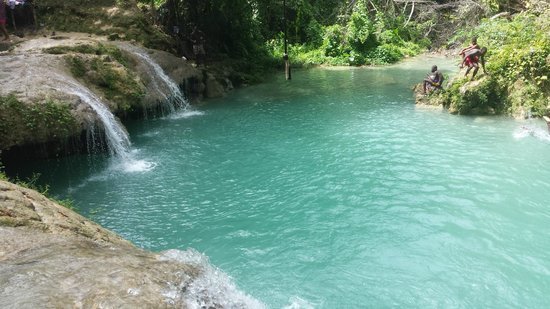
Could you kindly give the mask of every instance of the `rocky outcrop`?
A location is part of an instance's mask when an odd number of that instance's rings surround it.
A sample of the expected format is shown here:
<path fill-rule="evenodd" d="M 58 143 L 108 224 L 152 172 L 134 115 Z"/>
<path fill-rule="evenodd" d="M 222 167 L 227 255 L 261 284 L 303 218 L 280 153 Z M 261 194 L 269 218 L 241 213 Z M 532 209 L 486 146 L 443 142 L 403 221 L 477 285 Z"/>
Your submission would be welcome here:
<path fill-rule="evenodd" d="M 0 180 L 0 297 L 4 308 L 63 308 L 67 307 L 84 308 L 154 308 L 163 307 L 186 308 L 183 291 L 201 273 L 197 268 L 135 247 L 127 241 L 68 209 L 53 202 L 34 191 L 20 187 Z"/>
<path fill-rule="evenodd" d="M 135 54 L 135 50 L 144 53 L 160 66 L 165 74 L 181 87 L 190 101 L 222 96 L 233 87 L 228 78 L 230 74 L 221 70 L 211 73 L 204 67 L 197 67 L 185 59 L 163 51 L 146 49 L 132 42 L 111 41 L 104 37 L 81 33 L 58 33 L 54 36 L 27 38 L 18 42 L 2 54 L 3 69 L 0 73 L 0 119 L 0 151 L 28 145 L 32 148 L 48 149 L 52 147 L 33 147 L 33 145 L 55 145 L 53 153 L 66 151 L 65 147 L 79 144 L 86 145 L 81 139 L 90 135 L 85 133 L 100 127 L 96 113 L 68 85 L 82 85 L 97 95 L 110 110 L 120 118 L 149 116 L 163 107 L 171 94 L 169 89 L 159 89 L 159 84 L 154 80 L 159 78 L 143 60 Z"/>
<path fill-rule="evenodd" d="M 506 106 L 506 94 L 495 79 L 488 75 L 476 76 L 476 80 L 465 79 L 461 73 L 450 80 L 441 91 L 429 92 L 426 96 L 422 92 L 422 84 L 416 85 L 414 89 L 416 104 L 419 106 L 439 106 L 447 109 L 450 114 L 470 115 L 490 115 L 499 114 L 505 112 Z"/>

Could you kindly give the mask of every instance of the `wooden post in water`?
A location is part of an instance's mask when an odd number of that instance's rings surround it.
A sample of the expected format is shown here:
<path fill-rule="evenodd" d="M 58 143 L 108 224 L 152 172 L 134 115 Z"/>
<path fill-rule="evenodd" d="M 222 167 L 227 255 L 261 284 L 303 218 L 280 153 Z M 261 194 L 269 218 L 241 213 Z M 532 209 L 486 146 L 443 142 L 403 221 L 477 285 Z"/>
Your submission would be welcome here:
<path fill-rule="evenodd" d="M 288 54 L 287 39 L 287 35 L 286 14 L 286 0 L 283 0 L 283 10 L 284 30 L 284 52 L 283 59 L 285 63 L 285 74 L 286 80 L 291 80 L 291 70 L 289 58 Z"/>

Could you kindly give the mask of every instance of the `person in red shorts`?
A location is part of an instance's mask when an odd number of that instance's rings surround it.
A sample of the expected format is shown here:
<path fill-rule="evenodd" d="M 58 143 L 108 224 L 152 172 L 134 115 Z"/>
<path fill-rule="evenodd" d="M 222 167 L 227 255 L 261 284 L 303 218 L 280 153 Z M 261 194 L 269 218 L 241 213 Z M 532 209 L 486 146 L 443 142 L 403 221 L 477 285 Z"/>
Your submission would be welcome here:
<path fill-rule="evenodd" d="M 466 53 L 474 49 L 480 49 L 480 47 L 477 43 L 477 37 L 473 37 L 471 41 L 471 44 L 467 47 L 462 49 L 459 54 L 462 58 L 462 62 L 461 63 L 460 68 L 463 68 L 466 57 L 465 56 Z"/>
<path fill-rule="evenodd" d="M 5 2 L 4 0 L 0 0 L 0 30 L 4 36 L 4 41 L 9 40 L 9 35 L 6 28 L 6 7 Z"/>
<path fill-rule="evenodd" d="M 488 48 L 484 47 L 480 49 L 473 49 L 465 53 L 465 55 L 464 64 L 468 67 L 464 76 L 467 76 L 471 69 L 474 68 L 473 74 L 471 80 L 473 80 L 477 73 L 479 69 L 479 64 L 480 62 L 484 73 L 485 74 L 487 74 L 485 67 L 484 56 L 487 51 L 487 49 Z"/>

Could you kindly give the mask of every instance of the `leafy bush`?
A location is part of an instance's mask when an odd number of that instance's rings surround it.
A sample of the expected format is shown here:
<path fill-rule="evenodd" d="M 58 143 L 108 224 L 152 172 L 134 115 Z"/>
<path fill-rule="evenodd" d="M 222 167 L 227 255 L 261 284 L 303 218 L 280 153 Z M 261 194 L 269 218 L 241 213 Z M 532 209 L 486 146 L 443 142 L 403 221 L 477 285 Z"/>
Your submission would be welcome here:
<path fill-rule="evenodd" d="M 369 17 L 365 2 L 363 1 L 358 1 L 356 8 L 351 15 L 350 19 L 347 25 L 346 38 L 346 42 L 349 42 L 351 48 L 357 52 L 362 53 L 366 52 L 368 48 L 376 45 L 375 39 L 373 34 L 374 30 L 374 26 Z"/>
<path fill-rule="evenodd" d="M 345 35 L 345 31 L 343 27 L 339 25 L 333 25 L 326 28 L 325 31 L 322 48 L 326 56 L 331 57 L 337 57 L 344 53 L 348 49 L 350 49 L 346 47 Z"/>
<path fill-rule="evenodd" d="M 457 78 L 446 91 L 438 95 L 442 101 L 444 106 L 448 107 L 450 112 L 464 115 L 469 114 L 487 114 L 500 113 L 506 108 L 503 103 L 505 96 L 505 92 L 496 79 L 489 77 L 485 77 L 477 81 L 471 82 L 466 78 Z"/>
<path fill-rule="evenodd" d="M 550 75 L 550 38 L 548 34 L 550 30 L 550 11 L 539 16 L 526 12 L 518 14 L 510 20 L 504 19 L 485 20 L 476 29 L 462 33 L 458 36 L 467 37 L 477 36 L 479 44 L 488 48 L 488 53 L 486 57 L 487 69 L 491 77 L 491 83 L 483 86 L 496 88 L 491 92 L 501 94 L 490 99 L 498 100 L 506 107 L 498 109 L 506 113 L 519 115 L 523 111 L 528 110 L 534 115 L 542 116 L 547 113 L 547 106 L 550 102 L 546 98 L 550 97 L 550 83 L 548 79 Z M 489 90 L 480 89 L 481 94 Z M 451 88 L 451 92 L 458 90 Z"/>
<path fill-rule="evenodd" d="M 402 59 L 403 55 L 398 47 L 394 45 L 390 44 L 384 44 L 375 48 L 375 49 L 368 53 L 368 58 L 372 61 L 371 64 L 383 64 L 394 63 Z"/>

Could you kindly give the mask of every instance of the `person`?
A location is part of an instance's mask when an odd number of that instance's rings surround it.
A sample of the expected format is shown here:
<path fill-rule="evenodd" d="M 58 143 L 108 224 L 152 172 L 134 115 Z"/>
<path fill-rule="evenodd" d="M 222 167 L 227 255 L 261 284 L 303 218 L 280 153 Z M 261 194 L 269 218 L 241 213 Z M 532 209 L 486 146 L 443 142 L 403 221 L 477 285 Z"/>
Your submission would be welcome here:
<path fill-rule="evenodd" d="M 6 41 L 10 39 L 9 35 L 6 28 L 6 19 L 7 21 L 6 14 L 6 7 L 5 2 L 4 0 L 0 0 L 0 30 L 4 36 L 4 41 Z"/>
<path fill-rule="evenodd" d="M 477 37 L 473 37 L 469 46 L 462 49 L 459 54 L 462 58 L 462 62 L 461 63 L 460 68 L 463 68 L 464 67 L 465 55 L 468 51 L 475 49 L 480 49 L 480 47 L 477 43 Z"/>
<path fill-rule="evenodd" d="M 487 47 L 484 47 L 480 49 L 474 49 L 470 50 L 465 53 L 465 58 L 464 62 L 468 68 L 467 69 L 464 76 L 466 77 L 469 73 L 472 68 L 474 68 L 473 74 L 471 80 L 475 80 L 474 79 L 479 69 L 479 64 L 480 62 L 484 73 L 485 74 L 487 74 L 485 67 L 484 55 L 485 55 L 487 51 Z"/>
<path fill-rule="evenodd" d="M 196 27 L 195 25 L 191 34 L 191 40 L 193 44 L 193 52 L 195 56 L 197 64 L 204 63 L 205 58 L 206 54 L 204 47 L 204 42 L 205 40 L 203 32 Z"/>
<path fill-rule="evenodd" d="M 427 74 L 427 78 L 424 79 L 423 84 L 423 94 L 426 94 L 427 90 L 427 86 L 429 85 L 435 88 L 436 89 L 442 89 L 442 84 L 444 80 L 443 74 L 439 71 L 438 72 L 438 67 L 434 64 L 431 69 L 431 73 Z"/>

